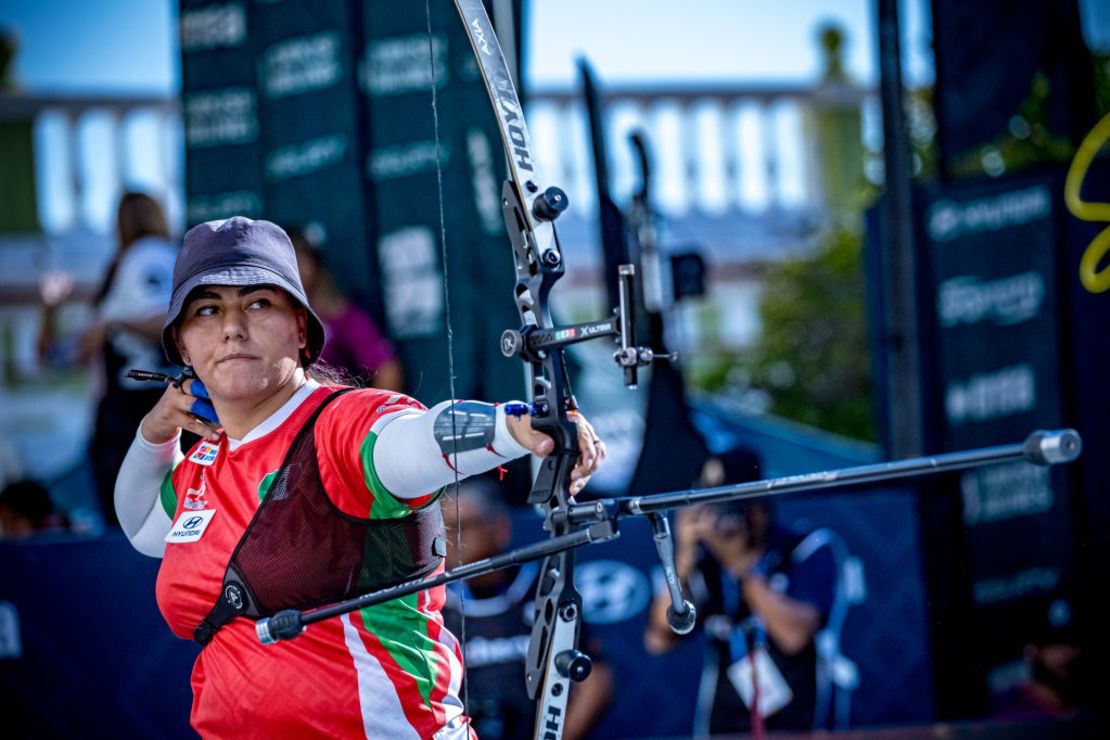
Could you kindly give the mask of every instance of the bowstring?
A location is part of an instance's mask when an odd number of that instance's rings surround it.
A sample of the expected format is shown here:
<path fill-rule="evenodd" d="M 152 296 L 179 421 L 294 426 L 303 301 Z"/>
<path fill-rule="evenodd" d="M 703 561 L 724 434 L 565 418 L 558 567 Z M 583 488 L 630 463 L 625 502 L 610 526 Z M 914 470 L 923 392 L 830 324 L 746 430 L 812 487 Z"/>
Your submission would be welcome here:
<path fill-rule="evenodd" d="M 458 401 L 455 390 L 455 377 L 448 268 L 447 234 L 443 192 L 443 179 L 439 125 L 436 63 L 431 19 L 430 0 L 425 0 L 426 29 L 427 33 L 434 143 L 436 180 L 440 234 L 441 258 L 443 266 L 443 283 L 445 326 L 446 331 L 450 400 L 454 403 Z M 454 474 L 455 537 L 458 565 L 462 563 L 462 535 L 458 462 L 458 435 L 456 426 L 457 416 L 452 409 L 451 416 L 454 465 L 450 465 Z M 465 671 L 466 620 L 465 611 L 465 588 L 458 589 L 460 622 L 459 649 Z M 463 700 L 463 711 L 466 725 L 470 724 L 468 685 L 464 678 L 462 682 Z"/>

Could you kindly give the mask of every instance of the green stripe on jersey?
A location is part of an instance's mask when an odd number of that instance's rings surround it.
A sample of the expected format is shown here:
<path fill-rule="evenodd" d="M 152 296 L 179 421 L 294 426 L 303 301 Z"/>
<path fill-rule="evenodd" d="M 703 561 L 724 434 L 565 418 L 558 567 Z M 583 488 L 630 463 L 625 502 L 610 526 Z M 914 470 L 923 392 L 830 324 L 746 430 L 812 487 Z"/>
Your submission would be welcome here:
<path fill-rule="evenodd" d="M 166 474 L 161 485 L 160 492 L 160 501 L 169 518 L 172 520 L 176 512 L 177 504 L 177 495 L 173 487 L 172 478 L 172 470 Z"/>
<path fill-rule="evenodd" d="M 263 500 L 270 489 L 279 471 L 275 470 L 265 476 L 260 482 L 258 486 L 258 495 L 260 502 Z"/>
<path fill-rule="evenodd" d="M 410 514 L 412 510 L 401 502 L 387 490 L 378 477 L 373 460 L 373 452 L 377 438 L 377 434 L 371 431 L 367 435 L 360 448 L 360 453 L 366 486 L 374 496 L 369 513 L 369 519 L 393 519 L 402 518 Z"/>
<path fill-rule="evenodd" d="M 435 652 L 435 642 L 429 635 L 428 623 L 429 617 L 417 609 L 419 593 L 407 596 L 367 608 L 360 611 L 364 627 L 378 638 L 383 646 L 396 663 L 413 678 L 425 705 L 430 705 L 430 696 L 436 682 L 439 667 Z"/>

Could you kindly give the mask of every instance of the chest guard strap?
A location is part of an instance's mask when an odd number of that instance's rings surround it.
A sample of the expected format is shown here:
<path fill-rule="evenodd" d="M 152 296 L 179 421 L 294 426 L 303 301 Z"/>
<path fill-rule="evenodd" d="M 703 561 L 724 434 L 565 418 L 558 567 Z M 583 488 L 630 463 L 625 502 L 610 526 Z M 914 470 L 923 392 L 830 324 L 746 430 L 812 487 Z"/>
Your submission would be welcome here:
<path fill-rule="evenodd" d="M 438 503 L 395 519 L 363 519 L 347 515 L 336 507 L 322 485 L 313 430 L 320 413 L 331 402 L 353 388 L 329 394 L 298 433 L 261 504 L 236 547 L 224 575 L 220 598 L 194 632 L 194 640 L 205 646 L 222 626 L 239 616 L 257 619 L 288 608 L 307 609 L 419 578 L 435 570 L 445 555 L 444 527 Z"/>

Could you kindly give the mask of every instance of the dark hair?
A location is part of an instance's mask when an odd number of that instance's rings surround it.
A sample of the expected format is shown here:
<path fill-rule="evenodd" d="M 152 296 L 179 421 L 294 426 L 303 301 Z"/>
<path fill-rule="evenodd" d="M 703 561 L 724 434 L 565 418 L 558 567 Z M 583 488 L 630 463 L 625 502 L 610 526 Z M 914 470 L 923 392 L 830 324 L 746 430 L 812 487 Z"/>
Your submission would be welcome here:
<path fill-rule="evenodd" d="M 169 230 L 167 220 L 163 210 L 157 201 L 149 195 L 137 192 L 127 192 L 121 197 L 117 210 L 117 234 L 118 246 L 121 251 L 139 239 L 152 236 L 169 239 Z"/>
<path fill-rule="evenodd" d="M 167 219 L 161 207 L 155 199 L 143 193 L 135 192 L 126 192 L 121 196 L 117 209 L 116 219 L 117 235 L 117 249 L 101 283 L 94 297 L 94 305 L 99 305 L 107 295 L 115 276 L 123 252 L 135 242 L 144 237 L 158 237 L 169 240 L 169 231 Z"/>

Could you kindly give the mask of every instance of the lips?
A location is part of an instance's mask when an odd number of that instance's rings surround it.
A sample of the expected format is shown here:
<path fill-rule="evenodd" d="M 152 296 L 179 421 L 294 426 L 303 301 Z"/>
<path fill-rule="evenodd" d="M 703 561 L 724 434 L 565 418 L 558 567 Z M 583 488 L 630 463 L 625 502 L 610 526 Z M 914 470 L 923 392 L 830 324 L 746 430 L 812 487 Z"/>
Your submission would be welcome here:
<path fill-rule="evenodd" d="M 257 359 L 255 356 L 244 353 L 236 353 L 225 357 L 219 360 L 217 364 L 220 364 L 228 361 L 237 360 L 250 360 Z"/>

